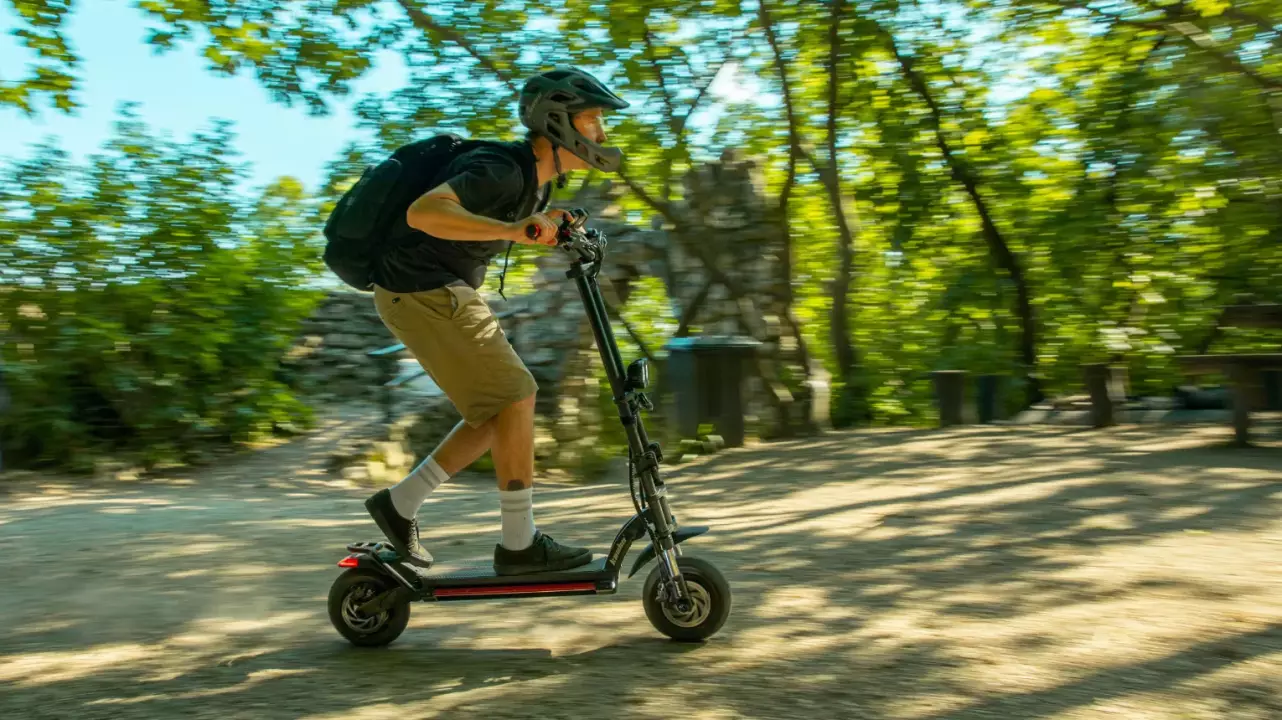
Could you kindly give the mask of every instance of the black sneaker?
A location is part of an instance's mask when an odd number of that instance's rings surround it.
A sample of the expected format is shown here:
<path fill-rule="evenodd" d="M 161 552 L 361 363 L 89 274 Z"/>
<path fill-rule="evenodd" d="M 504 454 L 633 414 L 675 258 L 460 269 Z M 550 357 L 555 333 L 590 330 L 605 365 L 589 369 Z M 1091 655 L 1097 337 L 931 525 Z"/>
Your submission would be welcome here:
<path fill-rule="evenodd" d="M 405 519 L 396 511 L 388 489 L 383 489 L 366 500 L 364 504 L 368 512 L 399 554 L 410 564 L 423 568 L 430 568 L 435 560 L 430 553 L 420 544 L 417 518 Z"/>
<path fill-rule="evenodd" d="M 590 563 L 592 559 L 592 551 L 588 548 L 571 547 L 559 544 L 546 534 L 536 530 L 533 542 L 529 547 L 519 551 L 508 550 L 500 544 L 496 545 L 493 564 L 495 572 L 499 575 L 517 575 L 570 569 Z"/>

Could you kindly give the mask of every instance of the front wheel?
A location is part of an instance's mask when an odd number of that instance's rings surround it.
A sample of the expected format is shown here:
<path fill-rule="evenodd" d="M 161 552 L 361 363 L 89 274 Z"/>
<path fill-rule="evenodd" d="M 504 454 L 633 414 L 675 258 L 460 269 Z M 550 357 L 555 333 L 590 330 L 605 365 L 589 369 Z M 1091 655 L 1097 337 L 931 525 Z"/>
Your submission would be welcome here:
<path fill-rule="evenodd" d="M 358 607 L 381 593 L 393 590 L 396 586 L 392 580 L 384 575 L 367 570 L 351 569 L 339 576 L 331 587 L 328 598 L 328 611 L 332 624 L 341 635 L 354 645 L 364 647 L 375 647 L 388 645 L 402 633 L 408 624 L 410 610 L 408 602 L 398 603 L 391 608 L 373 616 L 366 616 L 356 611 Z"/>
<path fill-rule="evenodd" d="M 659 565 L 652 569 L 643 586 L 643 602 L 647 617 L 655 628 L 672 639 L 684 642 L 700 642 L 715 634 L 727 620 L 731 609 L 731 590 L 728 582 L 719 570 L 709 562 L 696 557 L 682 556 L 676 560 L 689 589 L 693 608 L 687 613 L 682 613 L 665 602 L 663 587 L 663 574 Z"/>

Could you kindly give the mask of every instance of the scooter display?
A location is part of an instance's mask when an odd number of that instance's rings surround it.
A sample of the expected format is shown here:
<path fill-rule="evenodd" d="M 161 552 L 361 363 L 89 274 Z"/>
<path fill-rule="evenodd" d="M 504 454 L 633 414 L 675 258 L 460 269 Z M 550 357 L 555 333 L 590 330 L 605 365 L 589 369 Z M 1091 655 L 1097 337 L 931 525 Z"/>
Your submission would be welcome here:
<path fill-rule="evenodd" d="M 576 282 L 628 441 L 628 485 L 635 513 L 622 526 L 605 556 L 571 570 L 519 575 L 498 575 L 491 566 L 468 567 L 447 572 L 420 568 L 404 561 L 388 541 L 357 542 L 347 546 L 348 555 L 336 563 L 343 569 L 329 591 L 328 610 L 332 625 L 352 644 L 366 647 L 387 645 L 400 636 L 408 624 L 411 603 L 548 597 L 572 595 L 605 595 L 616 594 L 625 557 L 635 541 L 648 537 L 649 542 L 631 564 L 629 579 L 651 560 L 657 561 L 641 588 L 646 617 L 658 631 L 676 641 L 698 642 L 712 636 L 725 624 L 731 610 L 731 589 L 724 575 L 709 561 L 682 554 L 680 543 L 709 531 L 707 526 L 680 527 L 670 508 L 668 487 L 658 473 L 662 455 L 660 444 L 648 439 L 640 411 L 655 409 L 644 391 L 649 386 L 648 365 L 642 357 L 625 366 L 614 336 L 597 278 L 605 258 L 606 236 L 596 229 L 585 229 L 588 213 L 577 209 L 559 226 L 557 247 L 572 258 L 566 276 Z"/>

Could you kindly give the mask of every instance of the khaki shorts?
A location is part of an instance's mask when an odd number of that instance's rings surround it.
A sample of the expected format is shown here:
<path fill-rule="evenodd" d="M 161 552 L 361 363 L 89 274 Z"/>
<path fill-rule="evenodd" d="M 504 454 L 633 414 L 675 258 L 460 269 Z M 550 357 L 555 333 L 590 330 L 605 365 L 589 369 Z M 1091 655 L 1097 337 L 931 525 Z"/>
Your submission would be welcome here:
<path fill-rule="evenodd" d="M 384 324 L 413 355 L 471 427 L 480 426 L 508 405 L 526 398 L 538 391 L 537 383 L 512 346 L 487 304 L 478 292 L 468 285 L 456 284 L 436 289 L 412 293 L 395 293 L 375 285 L 375 306 Z"/>

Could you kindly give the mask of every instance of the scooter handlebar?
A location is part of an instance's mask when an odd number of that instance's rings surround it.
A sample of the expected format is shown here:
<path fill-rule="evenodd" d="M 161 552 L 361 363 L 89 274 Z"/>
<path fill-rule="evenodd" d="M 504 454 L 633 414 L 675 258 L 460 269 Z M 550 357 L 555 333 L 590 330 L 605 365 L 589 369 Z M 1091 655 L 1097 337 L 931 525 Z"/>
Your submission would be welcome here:
<path fill-rule="evenodd" d="M 570 216 L 564 219 L 558 232 L 558 247 L 571 254 L 576 255 L 584 261 L 593 262 L 601 259 L 606 241 L 605 236 L 595 229 L 584 230 L 583 226 L 588 217 L 588 213 L 582 209 L 570 210 Z"/>

